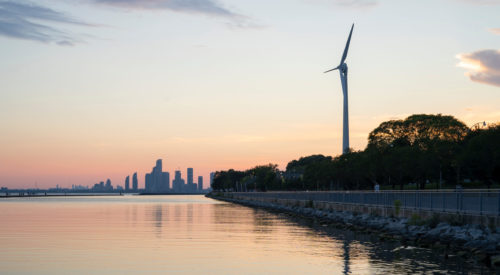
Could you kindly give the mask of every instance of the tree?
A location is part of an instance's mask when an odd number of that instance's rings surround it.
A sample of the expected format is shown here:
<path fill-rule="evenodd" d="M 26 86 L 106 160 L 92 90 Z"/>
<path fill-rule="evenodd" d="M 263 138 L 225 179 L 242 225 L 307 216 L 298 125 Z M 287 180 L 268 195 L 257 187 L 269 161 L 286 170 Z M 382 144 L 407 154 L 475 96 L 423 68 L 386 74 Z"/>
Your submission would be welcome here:
<path fill-rule="evenodd" d="M 246 171 L 246 173 L 251 175 L 255 178 L 257 189 L 261 191 L 274 190 L 280 190 L 282 186 L 281 185 L 281 179 L 279 176 L 279 171 L 276 164 L 270 164 L 266 165 L 260 165 Z"/>
<path fill-rule="evenodd" d="M 401 160 L 405 159 L 405 163 L 413 163 L 412 175 L 409 175 L 412 180 L 418 181 L 421 189 L 425 189 L 425 184 L 429 178 L 438 178 L 444 168 L 451 168 L 453 156 L 457 153 L 461 142 L 465 137 L 469 131 L 466 125 L 455 118 L 451 116 L 418 114 L 410 116 L 404 120 L 392 120 L 382 123 L 370 133 L 367 149 L 378 152 L 379 156 L 384 156 L 383 161 L 379 162 L 381 166 L 385 163 L 384 172 L 391 178 L 389 171 L 400 170 L 396 177 L 402 181 L 404 177 L 403 165 Z"/>
<path fill-rule="evenodd" d="M 484 130 L 479 130 L 471 132 L 470 137 L 466 140 L 463 151 L 461 153 L 458 161 L 463 168 L 464 166 L 465 173 L 471 178 L 480 180 L 485 182 L 488 187 L 494 182 L 500 182 L 500 125 L 496 125 Z"/>
<path fill-rule="evenodd" d="M 465 124 L 451 116 L 418 114 L 410 116 L 403 120 L 391 120 L 383 122 L 370 133 L 367 147 L 362 151 L 353 151 L 334 157 L 319 155 L 312 155 L 290 161 L 287 165 L 285 173 L 281 174 L 275 164 L 257 166 L 244 172 L 231 170 L 217 172 L 213 186 L 214 190 L 235 190 L 243 184 L 245 190 L 256 189 L 261 191 L 272 190 L 291 190 L 372 189 L 376 183 L 388 185 L 395 189 L 398 184 L 401 190 L 405 184 L 411 182 L 418 183 L 418 188 L 425 189 L 427 182 L 443 178 L 447 181 L 451 181 L 455 178 L 459 181 L 461 171 L 472 179 L 483 181 L 489 186 L 496 182 L 500 182 L 500 125 L 492 126 L 484 130 L 470 131 Z"/>

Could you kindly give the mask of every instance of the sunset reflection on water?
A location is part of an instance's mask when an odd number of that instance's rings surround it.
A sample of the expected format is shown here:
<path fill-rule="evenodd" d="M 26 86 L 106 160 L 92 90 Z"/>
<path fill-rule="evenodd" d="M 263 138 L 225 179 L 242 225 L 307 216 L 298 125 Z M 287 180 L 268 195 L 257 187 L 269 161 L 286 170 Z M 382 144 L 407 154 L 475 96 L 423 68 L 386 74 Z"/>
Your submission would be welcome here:
<path fill-rule="evenodd" d="M 367 237 L 358 237 L 349 232 L 335 230 L 330 232 L 307 225 L 280 214 L 217 201 L 200 196 L 123 196 L 119 197 L 80 197 L 16 198 L 0 200 L 0 265 L 4 274 L 30 273 L 43 274 L 124 274 L 153 273 L 244 274 L 327 274 L 342 274 L 407 273 L 413 270 L 440 270 L 448 267 L 433 261 L 432 253 L 423 251 L 407 253 L 403 256 L 393 255 L 391 246 L 385 247 L 373 242 Z"/>

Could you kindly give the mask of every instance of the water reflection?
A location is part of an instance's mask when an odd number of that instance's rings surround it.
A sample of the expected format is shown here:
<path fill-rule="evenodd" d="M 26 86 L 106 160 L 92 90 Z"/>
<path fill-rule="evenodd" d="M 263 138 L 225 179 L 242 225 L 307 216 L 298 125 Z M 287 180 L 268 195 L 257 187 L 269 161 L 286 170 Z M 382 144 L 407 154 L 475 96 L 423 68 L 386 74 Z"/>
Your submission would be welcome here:
<path fill-rule="evenodd" d="M 161 238 L 162 224 L 162 206 L 160 205 L 155 205 L 154 208 L 154 217 L 157 236 L 159 238 Z"/>
<path fill-rule="evenodd" d="M 344 254 L 343 252 L 344 264 L 344 269 L 343 273 L 345 274 L 349 274 L 350 272 L 349 268 L 350 262 L 349 264 L 350 254 L 350 248 L 349 250 L 350 243 L 346 238 L 343 242 L 343 248 Z"/>
<path fill-rule="evenodd" d="M 161 196 L 129 197 L 74 198 L 70 199 L 53 198 L 5 200 L 0 202 L 0 265 L 6 273 L 59 274 L 86 274 L 161 273 L 246 274 L 276 273 L 281 274 L 381 274 L 442 273 L 481 272 L 481 267 L 463 263 L 456 258 L 445 261 L 439 256 L 426 249 L 405 248 L 397 243 L 380 242 L 371 235 L 360 234 L 324 226 L 306 219 L 215 201 L 199 196 Z"/>

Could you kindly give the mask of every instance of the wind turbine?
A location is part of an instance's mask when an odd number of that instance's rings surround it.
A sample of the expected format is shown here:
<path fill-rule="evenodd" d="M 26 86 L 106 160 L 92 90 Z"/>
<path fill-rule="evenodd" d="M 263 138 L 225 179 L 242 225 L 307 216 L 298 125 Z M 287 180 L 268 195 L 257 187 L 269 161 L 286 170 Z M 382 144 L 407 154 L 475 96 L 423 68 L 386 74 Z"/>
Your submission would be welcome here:
<path fill-rule="evenodd" d="M 339 70 L 342 87 L 344 100 L 343 103 L 343 155 L 349 151 L 349 131 L 348 108 L 348 88 L 347 79 L 348 67 L 345 61 L 347 55 L 352 34 L 354 26 L 353 24 L 350 31 L 349 35 L 343 54 L 342 58 L 338 66 L 334 68 L 324 72 L 325 73 L 336 70 Z"/>

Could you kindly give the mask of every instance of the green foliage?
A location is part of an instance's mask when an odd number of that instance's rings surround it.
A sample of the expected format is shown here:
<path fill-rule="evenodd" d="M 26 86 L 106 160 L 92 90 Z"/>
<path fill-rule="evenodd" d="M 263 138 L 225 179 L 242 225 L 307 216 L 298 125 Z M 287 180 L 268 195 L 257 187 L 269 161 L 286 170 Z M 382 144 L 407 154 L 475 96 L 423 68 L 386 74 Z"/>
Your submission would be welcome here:
<path fill-rule="evenodd" d="M 426 225 L 431 228 L 435 228 L 440 222 L 441 221 L 440 216 L 440 215 L 435 213 L 427 220 L 426 221 Z"/>
<path fill-rule="evenodd" d="M 488 227 L 491 232 L 496 233 L 497 233 L 497 231 L 495 219 L 494 217 L 488 217 Z"/>
<path fill-rule="evenodd" d="M 463 167 L 463 171 L 464 177 L 475 179 L 485 182 L 488 187 L 492 185 L 495 182 L 500 182 L 500 124 L 487 129 L 474 131 L 468 138 L 458 160 L 458 164 Z"/>
<path fill-rule="evenodd" d="M 306 208 L 314 208 L 314 202 L 312 200 L 308 200 L 305 205 Z"/>
<path fill-rule="evenodd" d="M 395 215 L 398 216 L 399 216 L 401 207 L 401 203 L 402 204 L 400 200 L 396 200 L 394 201 Z"/>
<path fill-rule="evenodd" d="M 446 221 L 447 223 L 453 226 L 461 226 L 465 225 L 465 221 L 463 216 L 458 214 L 450 216 L 446 219 Z"/>
<path fill-rule="evenodd" d="M 281 190 L 283 183 L 279 171 L 276 164 L 269 164 L 254 167 L 254 168 L 244 171 L 236 171 L 232 169 L 225 171 L 217 171 L 214 176 L 212 187 L 214 190 L 233 191 L 244 191 L 255 190 L 259 191 L 276 190 Z"/>
<path fill-rule="evenodd" d="M 312 155 L 288 162 L 285 172 L 279 172 L 276 164 L 260 165 L 245 171 L 217 171 L 212 186 L 213 190 L 236 191 L 301 190 L 373 190 L 375 183 L 381 184 L 381 190 L 394 189 L 417 189 L 453 187 L 457 184 L 463 184 L 462 179 L 468 179 L 468 183 L 463 186 L 476 188 L 498 186 L 500 180 L 500 126 L 492 126 L 487 129 L 470 131 L 465 124 L 451 116 L 418 114 L 402 120 L 392 120 L 383 122 L 370 133 L 367 147 L 362 151 L 353 151 L 334 157 L 319 155 Z"/>
<path fill-rule="evenodd" d="M 423 225 L 423 222 L 421 217 L 419 216 L 421 215 L 416 214 L 412 214 L 412 215 L 408 221 L 407 225 Z"/>

